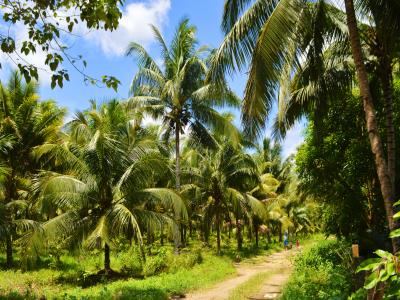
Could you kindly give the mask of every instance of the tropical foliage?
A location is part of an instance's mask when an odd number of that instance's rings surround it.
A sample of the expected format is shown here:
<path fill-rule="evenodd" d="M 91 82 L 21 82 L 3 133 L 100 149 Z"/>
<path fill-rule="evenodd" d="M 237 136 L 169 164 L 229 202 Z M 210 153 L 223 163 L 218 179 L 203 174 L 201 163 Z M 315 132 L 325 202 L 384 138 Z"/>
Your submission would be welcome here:
<path fill-rule="evenodd" d="M 364 290 L 360 289 L 350 299 L 368 295 L 369 299 L 395 298 L 398 292 L 399 214 L 394 206 L 400 192 L 398 129 L 400 125 L 399 0 L 344 0 L 342 7 L 327 0 L 226 0 L 222 17 L 223 41 L 217 49 L 200 46 L 196 36 L 196 27 L 187 19 L 181 20 L 169 42 L 157 27 L 151 26 L 160 53 L 153 58 L 145 47 L 132 41 L 125 54 L 134 58 L 137 66 L 127 99 L 110 99 L 101 103 L 91 100 L 88 108 L 78 112 L 66 123 L 67 110 L 52 101 L 40 99 L 37 84 L 29 79 L 38 77 L 33 66 L 30 72 L 21 64 L 22 75 L 14 71 L 8 81 L 0 84 L 0 237 L 1 247 L 0 264 L 7 268 L 37 268 L 47 259 L 61 268 L 65 254 L 78 265 L 83 255 L 102 260 L 89 273 L 73 274 L 86 284 L 125 276 L 148 277 L 162 273 L 193 274 L 176 271 L 180 268 L 194 268 L 203 260 L 202 252 L 218 254 L 209 260 L 224 264 L 224 254 L 239 261 L 241 255 L 269 247 L 287 236 L 292 241 L 300 236 L 320 231 L 338 239 L 320 244 L 296 260 L 294 274 L 282 298 L 307 298 L 311 293 L 317 299 L 343 298 L 358 287 L 348 258 L 350 241 L 359 243 L 361 257 L 369 258 L 358 269 L 369 272 Z M 90 27 L 116 28 L 119 12 L 111 0 L 108 15 L 94 3 L 85 19 Z M 305 124 L 304 143 L 292 154 L 285 153 L 281 142 L 298 122 Z M 248 69 L 243 100 L 230 88 L 228 76 Z M 56 3 L 50 4 L 32 3 L 32 11 L 76 5 L 74 1 Z M 13 52 L 12 39 L 2 38 L 2 52 Z M 57 72 L 61 59 L 50 53 L 47 61 Z M 52 79 L 61 86 L 68 73 L 55 73 Z M 117 79 L 105 77 L 104 82 L 114 88 L 118 85 Z M 234 126 L 237 109 L 241 109 L 241 127 Z M 45 36 L 41 44 L 48 45 L 54 36 Z M 21 16 L 7 21 L 15 23 Z M 235 250 L 230 246 L 233 236 Z M 86 2 L 81 11 L 87 12 Z M 375 252 L 380 258 L 371 258 Z"/>
<path fill-rule="evenodd" d="M 265 140 L 255 153 L 233 124 L 234 116 L 221 109 L 238 107 L 240 100 L 229 88 L 225 81 L 208 82 L 209 65 L 216 52 L 197 46 L 194 28 L 186 18 L 178 26 L 169 47 L 157 28 L 152 27 L 163 54 L 163 65 L 159 67 L 142 46 L 131 42 L 127 54 L 138 58 L 139 70 L 132 81 L 130 98 L 123 100 L 111 99 L 101 104 L 91 99 L 88 109 L 77 112 L 71 120 L 63 123 L 67 110 L 58 107 L 53 101 L 40 101 L 35 82 L 26 83 L 18 73 L 14 73 L 7 84 L 1 85 L 0 168 L 0 181 L 3 188 L 0 200 L 0 234 L 5 246 L 7 266 L 12 268 L 15 255 L 18 262 L 14 267 L 31 268 L 43 257 L 54 255 L 60 259 L 59 252 L 65 250 L 78 254 L 83 251 L 103 256 L 102 267 L 96 275 L 119 276 L 121 272 L 112 269 L 111 256 L 128 245 L 139 250 L 138 263 L 144 275 L 156 274 L 165 268 L 162 254 L 156 244 L 172 243 L 178 253 L 185 245 L 199 240 L 210 246 L 215 246 L 210 240 L 216 239 L 216 253 L 223 254 L 234 232 L 239 252 L 255 241 L 256 246 L 260 246 L 260 235 L 266 236 L 264 245 L 271 244 L 274 236 L 282 237 L 283 232 L 288 230 L 294 234 L 312 232 L 311 215 L 296 191 L 296 179 L 289 161 L 283 162 L 280 143 Z M 162 121 L 160 125 L 143 125 L 143 119 L 149 116 Z M 151 247 L 156 248 L 157 258 L 152 255 Z"/>

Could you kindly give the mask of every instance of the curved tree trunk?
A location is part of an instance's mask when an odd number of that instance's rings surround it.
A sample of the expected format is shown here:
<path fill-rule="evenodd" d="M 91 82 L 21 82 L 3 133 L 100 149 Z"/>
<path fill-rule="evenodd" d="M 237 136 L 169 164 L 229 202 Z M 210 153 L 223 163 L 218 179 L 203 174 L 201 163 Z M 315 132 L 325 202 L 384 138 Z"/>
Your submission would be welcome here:
<path fill-rule="evenodd" d="M 374 155 L 376 169 L 380 181 L 381 191 L 384 201 L 384 205 L 389 228 L 391 230 L 395 229 L 395 224 L 393 218 L 393 201 L 392 186 L 384 153 L 380 136 L 378 131 L 378 127 L 371 92 L 369 87 L 368 76 L 364 63 L 355 13 L 353 0 L 345 0 L 346 14 L 352 52 L 356 68 L 360 92 L 363 99 L 363 103 L 365 114 L 367 127 L 372 151 Z M 393 251 L 397 251 L 397 247 L 394 239 L 392 242 Z"/>

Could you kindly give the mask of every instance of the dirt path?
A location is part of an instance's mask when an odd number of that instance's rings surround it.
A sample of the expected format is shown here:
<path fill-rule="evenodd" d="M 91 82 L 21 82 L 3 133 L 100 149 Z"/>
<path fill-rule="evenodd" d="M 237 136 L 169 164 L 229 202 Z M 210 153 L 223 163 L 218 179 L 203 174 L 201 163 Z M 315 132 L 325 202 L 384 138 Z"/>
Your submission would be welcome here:
<path fill-rule="evenodd" d="M 235 277 L 219 283 L 213 287 L 204 291 L 200 290 L 186 295 L 186 299 L 193 300 L 221 300 L 228 299 L 231 291 L 241 284 L 245 282 L 258 273 L 267 271 L 271 271 L 272 276 L 268 276 L 259 293 L 249 298 L 250 299 L 274 299 L 280 295 L 281 288 L 288 278 L 291 271 L 291 267 L 290 257 L 296 254 L 297 250 L 292 250 L 288 251 L 284 251 L 272 254 L 273 255 L 266 256 L 264 261 L 255 265 L 243 265 L 239 264 L 236 266 L 237 272 L 237 276 Z"/>

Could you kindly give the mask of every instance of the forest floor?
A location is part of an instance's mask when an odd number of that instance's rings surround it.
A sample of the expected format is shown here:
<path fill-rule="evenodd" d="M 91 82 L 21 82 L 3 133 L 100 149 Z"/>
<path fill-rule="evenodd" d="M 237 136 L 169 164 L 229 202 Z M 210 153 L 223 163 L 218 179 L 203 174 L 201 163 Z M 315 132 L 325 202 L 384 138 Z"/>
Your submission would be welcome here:
<path fill-rule="evenodd" d="M 207 290 L 198 290 L 191 293 L 187 294 L 185 299 L 192 300 L 214 300 L 237 299 L 275 299 L 279 297 L 282 287 L 290 276 L 292 265 L 292 258 L 301 250 L 297 249 L 293 249 L 291 250 L 278 252 L 264 257 L 254 262 L 239 263 L 234 265 L 238 274 L 234 277 L 219 283 Z M 246 284 L 261 273 L 266 275 L 256 280 L 260 281 L 256 286 L 256 291 L 249 292 L 249 295 L 243 295 L 243 291 L 238 293 L 234 291 L 237 290 L 242 286 Z"/>

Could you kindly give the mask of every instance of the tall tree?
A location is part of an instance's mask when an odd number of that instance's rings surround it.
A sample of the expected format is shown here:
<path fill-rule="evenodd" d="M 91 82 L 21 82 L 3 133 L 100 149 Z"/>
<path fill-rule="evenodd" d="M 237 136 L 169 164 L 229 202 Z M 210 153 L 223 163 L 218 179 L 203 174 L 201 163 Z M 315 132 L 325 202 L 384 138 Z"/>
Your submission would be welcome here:
<path fill-rule="evenodd" d="M 363 99 L 363 103 L 367 127 L 372 151 L 374 156 L 376 168 L 381 186 L 381 190 L 384 201 L 385 208 L 389 229 L 394 230 L 396 226 L 393 217 L 393 193 L 390 175 L 385 156 L 380 135 L 379 132 L 373 100 L 368 81 L 368 74 L 364 62 L 357 22 L 353 0 L 345 0 L 345 6 L 351 46 L 353 56 L 361 95 Z M 394 239 L 393 242 L 393 251 L 396 253 L 398 248 Z"/>
<path fill-rule="evenodd" d="M 215 143 L 207 130 L 211 128 L 228 135 L 233 142 L 237 142 L 239 137 L 229 121 L 215 109 L 227 106 L 237 107 L 241 100 L 229 89 L 224 81 L 220 84 L 206 83 L 205 79 L 208 71 L 208 61 L 204 56 L 208 51 L 207 47 L 197 47 L 196 27 L 189 25 L 189 19 L 184 19 L 179 24 L 171 43 L 168 47 L 159 30 L 153 26 L 154 35 L 159 44 L 163 61 L 163 67 L 158 66 L 154 59 L 149 55 L 143 47 L 136 43 L 131 43 L 127 51 L 127 55 L 134 55 L 138 58 L 139 70 L 133 79 L 131 86 L 131 105 L 142 108 L 146 113 L 155 118 L 162 118 L 165 134 L 165 139 L 169 139 L 170 135 L 173 134 L 175 143 L 175 165 L 176 169 L 175 176 L 176 188 L 180 189 L 180 137 L 189 126 L 190 134 L 203 145 L 214 147 Z"/>
<path fill-rule="evenodd" d="M 7 267 L 13 267 L 13 240 L 18 237 L 17 232 L 20 228 L 35 226 L 34 222 L 28 219 L 29 195 L 31 180 L 42 166 L 32 157 L 32 152 L 37 146 L 56 141 L 65 114 L 65 110 L 58 108 L 53 101 L 40 101 L 37 92 L 37 84 L 33 83 L 26 84 L 21 78 L 20 73 L 14 72 L 6 84 L 0 84 L 0 137 L 2 146 L 0 146 L 0 161 L 3 171 L 0 177 L 0 184 L 3 190 L 0 205 L 1 217 L 1 238 L 5 240 L 7 256 Z"/>
<path fill-rule="evenodd" d="M 316 2 L 291 0 L 271 1 L 227 0 L 225 4 L 223 26 L 226 36 L 213 61 L 213 66 L 210 78 L 218 80 L 227 71 L 231 71 L 242 67 L 245 63 L 250 62 L 250 68 L 243 107 L 242 119 L 248 134 L 252 136 L 259 134 L 271 109 L 278 87 L 287 84 L 287 80 L 298 68 L 298 62 L 308 49 L 314 49 L 318 55 L 316 59 L 317 66 L 326 43 L 344 38 L 343 21 L 341 15 L 337 13 L 331 14 L 339 10 L 322 0 Z M 367 127 L 370 137 L 370 142 L 385 204 L 387 220 L 390 229 L 394 228 L 392 202 L 392 187 L 375 116 L 375 111 L 368 83 L 368 77 L 363 60 L 353 2 L 345 0 L 348 33 L 364 105 Z M 323 109 L 326 104 L 320 102 L 324 97 L 314 99 L 316 111 Z M 307 109 L 306 103 L 299 102 L 296 108 L 300 111 Z M 311 13 L 316 8 L 324 8 L 316 14 Z M 334 84 L 327 88 L 336 88 Z M 308 28 L 310 22 L 314 25 Z M 310 33 L 308 38 L 304 33 Z"/>
<path fill-rule="evenodd" d="M 251 222 L 253 214 L 257 214 L 263 218 L 264 208 L 261 202 L 252 196 L 249 192 L 255 185 L 259 183 L 258 171 L 255 163 L 251 156 L 243 152 L 239 149 L 235 149 L 229 142 L 224 141 L 218 145 L 216 150 L 207 150 L 202 154 L 200 159 L 196 168 L 192 167 L 191 172 L 196 179 L 182 186 L 182 193 L 197 196 L 200 208 L 200 212 L 203 216 L 203 225 L 207 237 L 213 225 L 217 234 L 217 250 L 219 254 L 221 250 L 221 228 L 224 221 L 228 221 L 231 223 L 231 214 L 235 216 L 238 233 L 238 245 L 239 251 L 241 246 L 241 238 L 239 230 L 243 224 L 243 218 L 247 218 Z"/>
<path fill-rule="evenodd" d="M 358 3 L 359 9 L 366 17 L 370 17 L 372 24 L 369 26 L 362 24 L 361 31 L 361 43 L 365 45 L 369 54 L 373 55 L 377 59 L 369 59 L 368 63 L 374 66 L 374 72 L 380 80 L 385 108 L 384 111 L 386 119 L 386 141 L 388 170 L 392 185 L 393 195 L 394 200 L 396 197 L 396 147 L 395 130 L 393 116 L 393 66 L 395 59 L 399 57 L 398 53 L 400 45 L 400 39 L 396 33 L 400 30 L 400 19 L 397 12 L 399 11 L 400 5 L 398 1 L 363 0 Z"/>
<path fill-rule="evenodd" d="M 135 123 L 129 118 L 125 105 L 114 100 L 98 107 L 94 101 L 92 109 L 77 114 L 75 119 L 68 124 L 70 131 L 70 139 L 66 145 L 55 144 L 43 146 L 36 151 L 37 156 L 64 162 L 64 173 L 46 172 L 41 175 L 38 186 L 42 200 L 42 208 L 54 207 L 60 213 L 43 224 L 40 230 L 30 232 L 25 238 L 29 249 L 41 249 L 37 244 L 42 242 L 43 238 L 50 238 L 73 246 L 83 244 L 89 247 L 104 247 L 104 274 L 112 273 L 110 262 L 110 249 L 116 239 L 122 235 L 135 235 L 142 248 L 142 232 L 152 227 L 159 227 L 163 224 L 168 224 L 173 227 L 173 220 L 170 216 L 171 212 L 174 219 L 186 219 L 186 208 L 179 195 L 172 190 L 153 187 L 156 178 L 168 170 L 168 162 L 155 147 L 131 138 Z M 156 204 L 164 208 L 164 213 L 157 212 L 154 208 Z"/>

